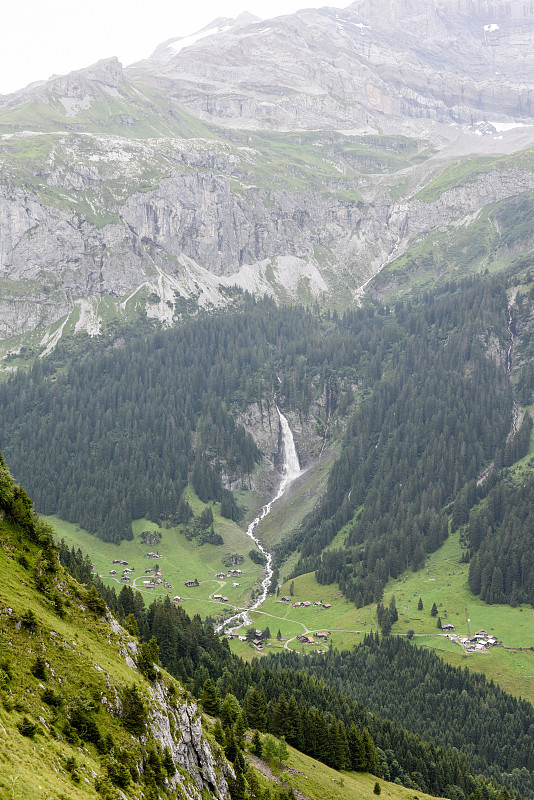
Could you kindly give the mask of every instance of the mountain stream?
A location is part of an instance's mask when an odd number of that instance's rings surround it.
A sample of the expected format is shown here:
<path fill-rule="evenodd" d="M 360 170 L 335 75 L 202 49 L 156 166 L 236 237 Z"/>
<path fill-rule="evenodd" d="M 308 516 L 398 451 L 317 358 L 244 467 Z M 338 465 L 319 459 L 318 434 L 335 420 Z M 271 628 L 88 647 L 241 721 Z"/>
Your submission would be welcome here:
<path fill-rule="evenodd" d="M 217 634 L 227 629 L 232 630 L 243 625 L 251 625 L 252 623 L 249 613 L 259 608 L 266 599 L 273 572 L 272 564 L 273 556 L 266 549 L 255 533 L 257 526 L 270 512 L 274 503 L 282 497 L 288 488 L 301 473 L 299 461 L 295 446 L 292 432 L 285 416 L 284 416 L 276 406 L 279 416 L 281 429 L 283 466 L 282 471 L 282 479 L 277 494 L 266 504 L 261 508 L 260 512 L 247 527 L 246 533 L 256 544 L 266 560 L 263 580 L 261 586 L 261 592 L 252 605 L 226 620 L 215 629 Z"/>

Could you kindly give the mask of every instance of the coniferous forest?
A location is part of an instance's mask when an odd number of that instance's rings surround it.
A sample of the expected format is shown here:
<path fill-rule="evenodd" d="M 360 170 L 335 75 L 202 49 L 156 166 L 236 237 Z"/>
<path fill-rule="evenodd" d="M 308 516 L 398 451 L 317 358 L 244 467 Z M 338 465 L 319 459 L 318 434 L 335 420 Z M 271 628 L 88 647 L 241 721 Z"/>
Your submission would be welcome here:
<path fill-rule="evenodd" d="M 56 368 L 53 361 L 38 361 L 28 375 L 20 372 L 0 387 L 0 439 L 14 475 L 29 489 L 39 510 L 77 523 L 111 542 L 131 537 L 130 521 L 143 516 L 156 520 L 172 517 L 189 478 L 201 499 L 224 500 L 225 513 L 236 520 L 240 512 L 221 482 L 221 472 L 244 485 L 261 456 L 254 442 L 235 421 L 235 412 L 255 401 L 265 415 L 272 415 L 275 392 L 280 403 L 306 416 L 315 397 L 330 386 L 329 412 L 345 413 L 358 396 L 358 407 L 347 428 L 343 453 L 334 467 L 325 497 L 302 529 L 281 548 L 280 558 L 306 539 L 298 571 L 317 569 L 320 582 L 339 581 L 346 595 L 359 604 L 379 597 L 386 579 L 408 566 L 417 567 L 447 536 L 443 508 L 503 445 L 511 420 L 511 389 L 503 367 L 486 353 L 489 339 L 506 337 L 506 292 L 501 282 L 474 280 L 466 284 L 446 286 L 441 293 L 387 307 L 373 305 L 329 319 L 299 307 L 280 309 L 269 299 L 258 302 L 245 295 L 241 311 L 189 321 L 178 328 L 90 354 Z M 348 548 L 320 560 L 321 550 L 353 516 Z M 364 504 L 360 518 L 353 515 Z"/>
<path fill-rule="evenodd" d="M 523 603 L 534 604 L 534 478 L 530 473 L 519 483 L 508 479 L 499 482 L 489 493 L 485 504 L 471 509 L 467 531 L 467 543 L 473 552 L 469 572 L 470 590 L 488 603 L 507 603 L 513 606 Z M 531 421 L 525 424 L 530 433 Z"/>
<path fill-rule="evenodd" d="M 76 522 L 110 542 L 132 537 L 130 521 L 145 516 L 154 520 L 170 518 L 176 511 L 183 490 L 189 478 L 201 500 L 221 500 L 227 516 L 236 519 L 239 513 L 232 495 L 221 484 L 221 473 L 244 484 L 261 457 L 253 440 L 235 420 L 231 412 L 257 401 L 266 417 L 275 419 L 274 394 L 286 405 L 307 414 L 317 385 L 355 375 L 381 345 L 378 320 L 374 322 L 376 340 L 369 350 L 369 324 L 374 318 L 374 309 L 362 311 L 348 331 L 299 307 L 279 309 L 270 299 L 258 302 L 245 295 L 241 312 L 190 320 L 178 328 L 132 341 L 118 348 L 107 347 L 57 365 L 53 361 L 37 361 L 30 374 L 18 373 L 6 384 L 0 384 L 0 439 L 14 475 L 31 493 L 40 512 Z"/>
<path fill-rule="evenodd" d="M 502 451 L 511 425 L 512 392 L 504 366 L 489 356 L 487 346 L 491 336 L 506 337 L 506 297 L 502 284 L 474 282 L 469 285 L 448 287 L 440 294 L 424 298 L 419 305 L 399 304 L 392 319 L 384 321 L 392 327 L 391 347 L 377 365 L 376 381 L 368 396 L 363 398 L 347 427 L 342 454 L 330 472 L 328 488 L 321 502 L 291 539 L 282 544 L 277 554 L 280 560 L 301 542 L 301 559 L 294 574 L 315 570 L 319 583 L 338 582 L 344 594 L 360 606 L 380 599 L 386 581 L 408 568 L 419 569 L 424 562 L 425 554 L 436 550 L 448 535 L 448 506 L 467 482 L 475 481 L 482 468 Z M 321 555 L 323 549 L 346 523 L 350 523 L 345 547 Z"/>

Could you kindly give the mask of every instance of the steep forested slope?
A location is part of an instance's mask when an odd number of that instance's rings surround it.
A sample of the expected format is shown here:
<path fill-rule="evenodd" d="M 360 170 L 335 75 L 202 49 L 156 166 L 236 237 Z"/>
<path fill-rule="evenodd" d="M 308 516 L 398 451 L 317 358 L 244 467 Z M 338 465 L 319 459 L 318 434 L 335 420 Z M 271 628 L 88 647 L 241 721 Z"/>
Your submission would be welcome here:
<path fill-rule="evenodd" d="M 530 796 L 534 791 L 534 747 L 532 736 L 534 729 L 534 709 L 530 703 L 511 696 L 480 674 L 446 664 L 433 652 L 417 647 L 398 637 L 377 638 L 371 635 L 351 652 L 332 652 L 322 655 L 311 654 L 304 663 L 306 673 L 343 694 L 366 704 L 369 708 L 443 747 L 456 748 L 465 755 L 476 770 L 489 775 Z M 298 669 L 303 664 L 298 654 L 287 652 L 262 661 L 262 667 L 282 671 Z"/>
<path fill-rule="evenodd" d="M 384 324 L 388 314 L 371 306 L 354 313 L 349 326 L 299 307 L 281 309 L 268 299 L 257 303 L 245 295 L 241 311 L 190 320 L 174 330 L 139 337 L 112 349 L 97 344 L 79 359 L 60 352 L 49 360 L 37 361 L 29 374 L 19 373 L 0 386 L 0 441 L 15 475 L 30 491 L 39 510 L 78 523 L 110 542 L 131 537 L 130 520 L 146 516 L 156 520 L 175 514 L 183 488 L 190 478 L 201 499 L 223 501 L 226 516 L 238 516 L 233 497 L 221 484 L 221 471 L 227 482 L 244 484 L 261 456 L 251 436 L 234 420 L 236 411 L 256 403 L 261 417 L 277 428 L 276 399 L 282 407 L 296 410 L 303 419 L 313 419 L 315 399 L 325 395 L 323 418 L 317 420 L 319 432 L 337 411 L 344 415 L 354 399 L 354 390 L 374 385 L 376 353 L 391 346 L 390 326 Z"/>
<path fill-rule="evenodd" d="M 317 430 L 325 436 L 334 414 L 344 415 L 356 399 L 358 407 L 347 427 L 342 454 L 332 470 L 326 494 L 298 532 L 279 547 L 279 560 L 300 546 L 299 572 L 317 568 L 320 582 L 338 581 L 346 595 L 359 604 L 380 598 L 385 581 L 410 566 L 417 569 L 447 535 L 446 505 L 504 448 L 512 417 L 512 390 L 503 360 L 508 338 L 507 297 L 503 283 L 493 279 L 475 279 L 389 307 L 369 303 L 359 310 L 330 318 L 298 307 L 280 310 L 270 301 L 254 302 L 245 295 L 242 310 L 190 321 L 180 327 L 70 362 L 58 372 L 47 362 L 38 362 L 28 376 L 20 373 L 0 387 L 0 440 L 16 475 L 34 495 L 39 509 L 78 523 L 112 542 L 131 535 L 130 520 L 147 515 L 153 519 L 170 518 L 176 511 L 183 488 L 190 479 L 201 499 L 223 500 L 224 513 L 236 519 L 239 510 L 220 478 L 242 486 L 261 457 L 253 440 L 235 421 L 235 412 L 253 404 L 276 425 L 275 400 L 307 420 L 317 416 L 316 399 L 325 398 Z M 348 522 L 348 547 L 320 557 L 321 551 Z"/>
<path fill-rule="evenodd" d="M 408 567 L 421 568 L 426 553 L 434 551 L 448 534 L 448 514 L 445 509 L 465 483 L 473 480 L 503 446 L 511 424 L 512 390 L 500 353 L 507 336 L 506 325 L 507 296 L 502 283 L 478 280 L 448 287 L 434 295 L 426 295 L 418 302 L 398 303 L 394 313 L 384 319 L 384 330 L 389 331 L 388 345 L 378 350 L 372 362 L 377 381 L 369 397 L 364 397 L 348 425 L 342 453 L 332 470 L 324 497 L 293 538 L 280 547 L 279 558 L 302 542 L 297 574 L 316 568 L 319 583 L 339 582 L 343 592 L 360 606 L 380 598 L 386 581 Z M 348 522 L 346 547 L 320 556 L 322 550 Z M 345 314 L 343 325 L 351 325 L 351 314 Z"/>
<path fill-rule="evenodd" d="M 469 584 L 471 591 L 489 603 L 508 603 L 513 606 L 519 603 L 534 603 L 534 476 L 531 472 L 525 476 L 506 478 L 491 490 L 486 502 L 471 511 L 467 531 L 467 543 L 473 552 L 469 572 Z"/>

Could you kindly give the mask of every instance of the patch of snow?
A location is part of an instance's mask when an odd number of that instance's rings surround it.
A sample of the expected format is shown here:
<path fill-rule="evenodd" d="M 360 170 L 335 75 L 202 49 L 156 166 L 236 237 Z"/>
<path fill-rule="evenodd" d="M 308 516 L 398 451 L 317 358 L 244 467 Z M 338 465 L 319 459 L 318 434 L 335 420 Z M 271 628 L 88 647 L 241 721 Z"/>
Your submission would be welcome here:
<path fill-rule="evenodd" d="M 74 332 L 77 333 L 82 330 L 86 330 L 90 337 L 98 336 L 101 331 L 101 318 L 97 315 L 98 303 L 97 299 L 80 299 L 75 302 L 79 307 L 79 318 L 76 323 Z"/>
<path fill-rule="evenodd" d="M 174 41 L 168 45 L 169 49 L 173 51 L 173 54 L 177 54 L 186 48 L 191 46 L 202 39 L 224 32 L 230 29 L 232 26 L 226 25 L 227 26 L 211 28 Z"/>
<path fill-rule="evenodd" d="M 59 99 L 65 109 L 66 115 L 68 117 L 76 117 L 76 116 L 80 110 L 86 110 L 90 108 L 92 100 L 90 95 L 86 95 L 82 98 L 60 97 Z"/>
<path fill-rule="evenodd" d="M 378 128 L 368 125 L 363 126 L 365 127 L 359 128 L 347 129 L 343 130 L 339 129 L 336 132 L 342 135 L 347 136 L 355 136 L 376 135 Z"/>
<path fill-rule="evenodd" d="M 363 34 L 363 31 L 365 29 L 370 29 L 370 26 L 366 25 L 362 23 L 358 23 L 354 25 L 356 26 L 354 27 L 360 28 Z"/>
<path fill-rule="evenodd" d="M 496 31 L 500 29 L 500 26 L 496 24 L 488 24 L 484 25 L 484 31 L 487 33 Z"/>
<path fill-rule="evenodd" d="M 531 124 L 519 122 L 504 123 L 502 122 L 495 122 L 491 121 L 490 124 L 495 128 L 497 132 L 506 132 L 516 128 L 533 127 Z"/>

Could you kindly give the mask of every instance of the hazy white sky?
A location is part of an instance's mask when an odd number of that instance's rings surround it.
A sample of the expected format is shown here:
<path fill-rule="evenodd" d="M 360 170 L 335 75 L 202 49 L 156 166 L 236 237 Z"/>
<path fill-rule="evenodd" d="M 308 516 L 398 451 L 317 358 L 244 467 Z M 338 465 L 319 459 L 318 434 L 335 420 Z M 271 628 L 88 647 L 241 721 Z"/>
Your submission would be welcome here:
<path fill-rule="evenodd" d="M 349 5 L 350 0 L 240 0 L 146 0 L 93 0 L 87 3 L 70 0 L 10 0 L 2 9 L 0 32 L 0 94 L 5 94 L 23 87 L 33 81 L 46 79 L 53 74 L 63 74 L 89 65 L 102 58 L 117 56 L 124 66 L 148 56 L 159 43 L 173 37 L 189 35 L 220 16 L 234 17 L 243 11 L 248 11 L 263 19 L 294 12 L 300 8 L 329 6 L 342 7 Z"/>

